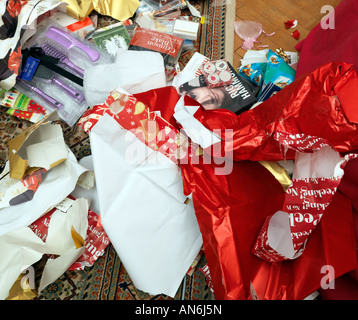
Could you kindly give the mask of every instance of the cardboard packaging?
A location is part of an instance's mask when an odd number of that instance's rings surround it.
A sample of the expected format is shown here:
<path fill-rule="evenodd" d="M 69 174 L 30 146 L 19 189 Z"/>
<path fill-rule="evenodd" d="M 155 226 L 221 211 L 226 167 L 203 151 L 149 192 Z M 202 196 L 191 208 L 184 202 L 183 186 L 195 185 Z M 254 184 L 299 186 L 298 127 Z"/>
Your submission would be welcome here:
<path fill-rule="evenodd" d="M 199 23 L 197 22 L 182 20 L 176 19 L 173 30 L 173 35 L 180 37 L 184 39 L 195 40 L 193 41 L 197 40 L 197 38 L 199 27 Z"/>

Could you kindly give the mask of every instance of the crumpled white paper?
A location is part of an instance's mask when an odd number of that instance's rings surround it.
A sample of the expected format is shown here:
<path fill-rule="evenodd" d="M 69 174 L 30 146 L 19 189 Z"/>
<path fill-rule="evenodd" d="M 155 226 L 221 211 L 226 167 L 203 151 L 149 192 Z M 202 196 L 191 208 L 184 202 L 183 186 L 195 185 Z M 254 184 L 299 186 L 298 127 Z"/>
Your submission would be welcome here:
<path fill-rule="evenodd" d="M 183 192 L 182 180 L 179 167 L 162 154 L 154 151 L 141 142 L 130 132 L 124 129 L 106 113 L 91 130 L 90 135 L 94 167 L 102 224 L 115 249 L 123 263 L 135 286 L 140 290 L 153 294 L 165 294 L 172 297 L 176 294 L 182 280 L 198 253 L 202 245 L 202 239 L 193 207 L 184 203 L 186 198 Z"/>
<path fill-rule="evenodd" d="M 103 103 L 114 88 L 119 87 L 132 94 L 138 93 L 166 86 L 166 78 L 163 58 L 158 52 L 140 51 L 119 49 L 113 63 L 102 64 L 87 68 L 84 75 L 84 92 L 88 105 L 92 106 Z"/>
<path fill-rule="evenodd" d="M 88 169 L 80 165 L 72 152 L 68 149 L 68 157 L 66 160 L 54 167 L 45 174 L 43 179 L 32 200 L 19 204 L 15 206 L 11 206 L 0 209 L 0 236 L 16 230 L 20 228 L 26 227 L 39 218 L 43 214 L 54 207 L 73 191 L 80 175 L 88 170 Z"/>
<path fill-rule="evenodd" d="M 8 233 L 0 237 L 0 299 L 6 299 L 12 286 L 20 274 L 27 268 L 41 259 L 44 254 L 51 254 L 60 255 L 55 259 L 48 259 L 44 268 L 38 290 L 39 293 L 47 286 L 61 276 L 84 251 L 84 246 L 77 248 L 72 236 L 72 228 L 85 240 L 87 235 L 88 221 L 87 217 L 88 211 L 88 204 L 86 199 L 81 198 L 74 201 L 72 205 L 66 213 L 58 209 L 53 213 L 49 224 L 48 235 L 44 243 L 29 227 L 23 227 Z"/>

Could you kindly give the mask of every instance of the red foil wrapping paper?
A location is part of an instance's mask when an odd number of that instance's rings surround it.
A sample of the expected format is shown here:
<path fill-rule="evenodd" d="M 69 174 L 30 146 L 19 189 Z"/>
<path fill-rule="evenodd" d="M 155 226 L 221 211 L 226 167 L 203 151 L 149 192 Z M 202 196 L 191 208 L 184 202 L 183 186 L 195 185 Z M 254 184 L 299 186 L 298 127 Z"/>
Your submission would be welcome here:
<path fill-rule="evenodd" d="M 262 160 L 273 160 L 295 159 L 296 150 L 284 148 L 275 137 L 275 133 L 280 131 L 292 134 L 304 134 L 321 138 L 328 142 L 341 155 L 358 149 L 357 123 L 354 117 L 354 101 L 358 101 L 358 91 L 349 84 L 357 80 L 357 74 L 352 65 L 341 63 L 329 63 L 309 74 L 298 79 L 262 104 L 238 116 L 224 110 L 205 111 L 201 108 L 193 115 L 209 130 L 221 129 L 223 139 L 220 148 L 207 148 L 204 153 L 213 157 L 232 154 L 233 168 L 229 175 L 215 175 L 214 170 L 216 163 L 181 165 L 185 192 L 192 195 L 196 213 L 203 237 L 205 254 L 208 262 L 216 299 L 251 299 L 250 283 L 259 299 L 302 299 L 321 287 L 322 271 L 323 266 L 332 266 L 335 278 L 354 269 L 357 266 L 351 200 L 340 192 L 335 193 L 320 222 L 311 233 L 302 255 L 298 259 L 273 263 L 259 258 L 252 254 L 252 248 L 267 218 L 283 208 L 285 200 L 285 192 L 271 174 L 256 162 Z M 232 135 L 228 138 L 224 135 L 225 129 L 232 129 Z"/>
<path fill-rule="evenodd" d="M 330 161 L 330 170 L 326 169 L 326 176 L 322 177 L 317 177 L 317 162 L 316 164 L 309 164 L 312 176 L 307 176 L 303 178 L 293 178 L 291 184 L 286 192 L 284 204 L 282 210 L 267 218 L 253 247 L 253 253 L 257 256 L 271 262 L 277 262 L 297 258 L 303 253 L 306 242 L 313 231 L 320 221 L 325 211 L 331 202 L 339 184 L 343 177 L 343 170 L 345 166 L 350 159 L 356 158 L 356 154 L 347 154 L 344 158 L 340 158 L 330 146 L 328 142 L 320 138 L 307 136 L 302 134 L 298 135 L 291 135 L 280 132 L 276 132 L 275 137 L 284 147 L 292 148 L 298 152 L 305 153 L 312 153 L 322 150 L 322 152 L 317 155 L 323 159 L 318 163 L 322 167 L 326 165 L 323 161 Z M 296 156 L 297 166 L 305 166 L 311 158 L 310 157 Z M 287 236 L 279 242 L 285 242 L 284 248 L 280 243 L 276 244 L 280 237 Z"/>
<path fill-rule="evenodd" d="M 226 154 L 232 154 L 235 161 L 244 160 L 259 161 L 263 160 L 272 161 L 295 158 L 295 150 L 290 149 L 284 154 L 281 146 L 274 136 L 276 130 L 293 134 L 303 134 L 319 137 L 328 141 L 337 152 L 342 153 L 357 149 L 358 143 L 358 136 L 356 135 L 358 120 L 356 113 L 356 102 L 358 98 L 358 92 L 355 85 L 358 80 L 357 73 L 351 64 L 341 63 L 330 63 L 320 67 L 315 71 L 297 79 L 287 89 L 283 89 L 277 94 L 256 107 L 239 115 L 236 115 L 225 109 L 214 110 L 209 112 L 201 108 L 194 114 L 195 118 L 211 131 L 220 130 L 222 141 L 218 148 L 209 148 L 205 152 L 215 157 L 221 157 Z M 232 134 L 228 139 L 227 130 L 232 130 Z"/>
<path fill-rule="evenodd" d="M 181 168 L 185 195 L 191 195 L 200 229 L 203 237 L 204 250 L 216 299 L 253 299 L 252 291 L 257 299 L 303 299 L 321 287 L 324 267 L 333 267 L 335 279 L 357 268 L 356 246 L 351 197 L 346 193 L 336 191 L 319 222 L 312 231 L 305 245 L 304 251 L 298 259 L 273 262 L 263 260 L 252 253 L 253 246 L 267 218 L 284 207 L 286 198 L 285 190 L 269 171 L 257 161 L 276 161 L 295 158 L 297 150 L 283 147 L 275 135 L 279 132 L 295 135 L 302 134 L 323 139 L 341 156 L 358 149 L 356 100 L 358 102 L 358 90 L 351 84 L 357 82 L 358 76 L 352 65 L 344 63 L 329 63 L 308 74 L 297 79 L 278 93 L 255 108 L 238 115 L 224 109 L 206 110 L 200 106 L 193 116 L 209 130 L 217 133 L 221 138 L 218 148 L 209 147 L 204 149 L 199 162 L 193 162 L 189 156 L 186 162 L 178 161 Z M 144 104 L 151 112 L 160 111 L 161 117 L 177 131 L 181 128 L 173 116 L 179 97 L 174 87 L 166 87 L 133 95 L 136 99 Z M 223 165 L 215 159 L 224 159 L 233 161 L 230 173 L 218 175 L 215 170 Z M 191 105 L 199 105 L 187 96 L 184 101 Z"/>

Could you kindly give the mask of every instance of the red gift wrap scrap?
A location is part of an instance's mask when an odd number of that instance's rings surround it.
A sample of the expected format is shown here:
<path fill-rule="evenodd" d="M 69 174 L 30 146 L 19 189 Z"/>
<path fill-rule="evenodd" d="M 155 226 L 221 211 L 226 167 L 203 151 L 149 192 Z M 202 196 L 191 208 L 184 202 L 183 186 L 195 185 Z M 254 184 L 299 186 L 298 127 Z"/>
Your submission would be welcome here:
<path fill-rule="evenodd" d="M 97 259 L 104 253 L 105 248 L 109 245 L 110 241 L 103 227 L 97 225 L 98 217 L 96 213 L 89 209 L 88 212 L 88 225 L 87 236 L 85 240 L 85 250 L 83 254 L 70 266 L 68 270 L 83 270 L 87 266 L 92 266 Z M 34 222 L 29 226 L 32 231 L 45 243 L 48 234 L 48 230 L 50 221 L 53 214 L 57 209 L 56 206 Z M 75 198 L 69 195 L 68 198 L 74 200 Z M 57 258 L 53 255 L 51 255 L 52 258 Z"/>
<path fill-rule="evenodd" d="M 287 132 L 293 135 L 304 134 L 324 139 L 341 155 L 358 149 L 358 125 L 345 115 L 347 110 L 352 111 L 358 98 L 358 91 L 346 84 L 357 79 L 357 74 L 352 65 L 343 63 L 328 63 L 309 74 L 300 78 L 260 105 L 237 116 L 223 109 L 207 111 L 200 108 L 194 115 L 208 130 L 221 129 L 230 129 L 233 133 L 227 142 L 223 133 L 220 152 L 211 152 L 211 156 L 232 155 L 233 163 L 232 173 L 225 176 L 214 175 L 215 163 L 207 164 L 181 164 L 185 194 L 192 194 L 197 217 L 204 241 L 204 249 L 217 299 L 250 299 L 250 282 L 259 299 L 303 299 L 319 288 L 322 277 L 321 267 L 329 264 L 335 269 L 335 278 L 356 268 L 355 232 L 352 226 L 353 221 L 351 199 L 340 192 L 335 193 L 320 222 L 311 233 L 302 255 L 295 260 L 272 263 L 254 256 L 251 250 L 267 218 L 283 208 L 286 196 L 282 187 L 268 171 L 256 161 L 277 161 L 295 158 L 297 150 L 283 148 L 275 136 L 277 132 Z M 207 154 L 212 150 L 203 149 Z"/>
<path fill-rule="evenodd" d="M 358 75 L 351 64 L 330 62 L 299 78 L 266 101 L 254 108 L 237 115 L 225 109 L 206 110 L 188 96 L 184 100 L 186 106 L 199 106 L 193 117 L 209 130 L 216 133 L 222 140 L 217 148 L 212 147 L 204 148 L 199 162 L 183 161 L 175 157 L 170 157 L 180 165 L 185 196 L 191 195 L 197 219 L 203 238 L 203 244 L 215 296 L 219 300 L 228 299 L 238 300 L 252 299 L 252 291 L 259 300 L 275 300 L 279 299 L 302 300 L 321 287 L 322 271 L 322 266 L 333 266 L 337 278 L 357 268 L 356 239 L 353 223 L 352 200 L 349 194 L 336 191 L 323 215 L 306 241 L 303 253 L 296 259 L 272 263 L 253 255 L 252 249 L 267 218 L 284 208 L 287 195 L 283 187 L 259 161 L 280 161 L 295 159 L 298 149 L 287 148 L 278 141 L 278 133 L 316 137 L 325 141 L 342 157 L 358 149 L 358 123 L 355 119 L 358 90 L 347 84 L 358 80 Z M 111 115 L 126 129 L 136 133 L 138 127 L 142 127 L 140 120 L 154 119 L 154 113 L 160 112 L 155 119 L 159 126 L 159 119 L 177 133 L 181 128 L 173 116 L 175 106 L 180 98 L 174 87 L 163 87 L 127 97 L 124 105 L 109 107 L 116 99 L 112 96 L 105 104 L 93 107 L 81 119 L 85 129 L 89 130 L 104 113 Z M 232 170 L 226 174 L 218 175 L 215 170 L 223 165 L 214 160 L 224 158 L 232 161 Z M 144 111 L 135 119 L 130 118 L 138 101 L 144 104 Z M 138 134 L 138 138 L 151 145 L 149 140 Z M 127 101 L 131 111 L 126 112 Z M 111 112 L 117 106 L 120 112 Z M 230 135 L 225 134 L 225 130 L 230 131 Z M 343 179 L 350 178 L 345 174 Z"/>
<path fill-rule="evenodd" d="M 291 33 L 291 36 L 297 40 L 300 38 L 300 32 L 297 30 L 295 30 L 295 31 Z"/>
<path fill-rule="evenodd" d="M 298 21 L 295 19 L 293 20 L 288 20 L 284 22 L 286 29 L 293 28 L 297 26 Z"/>
<path fill-rule="evenodd" d="M 129 95 L 114 90 L 110 94 L 104 104 L 95 106 L 85 112 L 79 121 L 79 124 L 82 125 L 85 131 L 89 132 L 92 128 L 104 114 L 108 114 L 112 117 L 125 129 L 133 133 L 138 139 L 144 143 L 154 151 L 159 151 L 175 163 L 178 163 L 178 159 L 186 155 L 187 151 L 187 140 L 180 131 L 162 117 L 158 115 L 155 111 L 150 110 L 145 104 L 137 99 L 133 95 Z"/>
<path fill-rule="evenodd" d="M 344 174 L 332 177 L 293 179 L 291 184 L 286 192 L 284 204 L 282 209 L 289 219 L 293 249 L 296 254 L 292 257 L 287 257 L 281 254 L 272 248 L 269 243 L 268 230 L 270 222 L 273 216 L 267 217 L 256 242 L 253 249 L 253 253 L 261 258 L 271 262 L 275 262 L 297 258 L 303 253 L 305 244 L 311 234 L 320 221 L 326 209 L 330 204 L 339 184 L 340 184 Z M 299 152 L 313 152 L 319 150 L 324 147 L 330 147 L 328 142 L 323 139 L 302 135 L 290 135 L 286 133 L 276 132 L 275 137 L 280 143 Z M 339 163 L 339 167 L 343 170 L 348 161 L 357 157 L 357 154 L 346 154 Z"/>

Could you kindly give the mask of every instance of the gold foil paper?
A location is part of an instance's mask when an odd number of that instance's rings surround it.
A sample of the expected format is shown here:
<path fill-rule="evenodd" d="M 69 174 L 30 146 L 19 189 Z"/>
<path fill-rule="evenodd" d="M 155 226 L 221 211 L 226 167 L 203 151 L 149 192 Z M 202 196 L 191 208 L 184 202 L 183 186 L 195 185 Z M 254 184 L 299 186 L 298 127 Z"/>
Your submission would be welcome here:
<path fill-rule="evenodd" d="M 275 178 L 279 181 L 283 188 L 285 192 L 288 188 L 292 182 L 290 177 L 285 168 L 284 168 L 279 164 L 277 162 L 269 161 L 259 161 L 259 163 L 272 173 Z"/>
<path fill-rule="evenodd" d="M 132 17 L 138 8 L 140 4 L 139 0 L 94 0 L 96 1 L 84 0 L 81 1 L 77 0 L 63 0 L 63 2 L 68 4 L 66 11 L 67 13 L 75 18 L 80 20 L 84 20 L 94 10 L 103 15 L 112 17 L 117 20 L 122 21 L 126 20 Z"/>
<path fill-rule="evenodd" d="M 33 300 L 37 295 L 36 291 L 35 289 L 31 289 L 29 283 L 28 279 L 26 279 L 26 275 L 22 274 L 20 274 L 16 281 L 11 288 L 8 297 L 4 300 Z"/>

